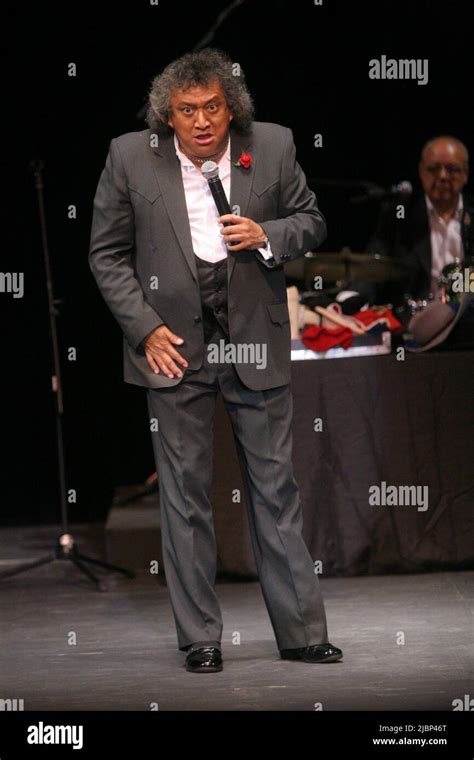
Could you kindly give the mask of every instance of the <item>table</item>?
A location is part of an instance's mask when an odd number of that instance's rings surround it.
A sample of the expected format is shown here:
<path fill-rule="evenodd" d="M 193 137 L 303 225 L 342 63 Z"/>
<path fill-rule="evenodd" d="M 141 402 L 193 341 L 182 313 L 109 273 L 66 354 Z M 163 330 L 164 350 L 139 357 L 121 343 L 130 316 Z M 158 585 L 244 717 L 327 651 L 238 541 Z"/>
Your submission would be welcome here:
<path fill-rule="evenodd" d="M 292 362 L 293 424 L 293 460 L 295 476 L 300 488 L 304 525 L 303 534 L 314 561 L 320 562 L 323 576 L 342 576 L 474 568 L 474 351 L 435 351 L 422 354 L 407 354 L 402 362 L 394 355 Z M 220 398 L 216 409 L 213 502 L 218 550 L 218 574 L 240 577 L 257 578 L 243 502 L 236 501 L 235 489 L 243 490 L 229 421 Z M 413 486 L 428 487 L 428 508 L 422 512 L 422 504 L 376 505 L 369 503 L 369 490 L 384 483 L 388 485 Z"/>

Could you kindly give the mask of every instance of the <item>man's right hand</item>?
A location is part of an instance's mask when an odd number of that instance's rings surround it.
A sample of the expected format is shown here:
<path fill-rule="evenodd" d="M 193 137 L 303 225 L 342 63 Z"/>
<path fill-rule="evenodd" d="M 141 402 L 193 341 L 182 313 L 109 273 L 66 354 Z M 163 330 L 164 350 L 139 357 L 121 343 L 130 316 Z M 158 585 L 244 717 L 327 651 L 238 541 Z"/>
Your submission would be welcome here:
<path fill-rule="evenodd" d="M 188 363 L 179 353 L 175 348 L 173 344 L 182 345 L 183 339 L 171 332 L 166 325 L 160 325 L 147 336 L 142 342 L 148 363 L 154 373 L 158 374 L 162 370 L 169 378 L 173 378 L 175 373 L 177 377 L 182 377 L 182 372 L 176 364 L 175 360 L 187 367 Z"/>

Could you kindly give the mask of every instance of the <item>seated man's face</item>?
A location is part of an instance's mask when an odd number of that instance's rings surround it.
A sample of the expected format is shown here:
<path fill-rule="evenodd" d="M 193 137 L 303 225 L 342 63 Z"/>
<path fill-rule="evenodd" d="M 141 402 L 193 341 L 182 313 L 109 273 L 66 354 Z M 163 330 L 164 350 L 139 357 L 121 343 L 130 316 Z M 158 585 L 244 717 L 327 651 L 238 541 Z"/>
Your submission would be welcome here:
<path fill-rule="evenodd" d="M 168 125 L 174 129 L 182 147 L 186 153 L 201 158 L 207 157 L 217 153 L 226 146 L 228 137 L 229 124 L 233 117 L 228 108 L 224 93 L 219 82 L 205 86 L 200 85 L 184 90 L 175 90 L 171 97 Z"/>
<path fill-rule="evenodd" d="M 427 147 L 419 165 L 419 175 L 423 189 L 433 203 L 440 202 L 456 202 L 468 178 L 468 173 L 465 154 L 461 146 L 454 142 L 444 139 L 435 141 Z"/>

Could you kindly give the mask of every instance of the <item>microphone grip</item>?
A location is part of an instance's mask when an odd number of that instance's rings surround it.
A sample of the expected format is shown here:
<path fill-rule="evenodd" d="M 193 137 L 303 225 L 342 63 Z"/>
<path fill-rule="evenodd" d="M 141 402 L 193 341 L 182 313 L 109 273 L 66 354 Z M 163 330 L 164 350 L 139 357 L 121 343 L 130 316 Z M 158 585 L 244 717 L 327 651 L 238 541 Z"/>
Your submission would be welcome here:
<path fill-rule="evenodd" d="M 207 181 L 220 216 L 232 213 L 231 208 L 228 201 L 222 184 L 219 178 L 210 179 Z M 229 222 L 225 222 L 224 227 L 232 223 Z"/>

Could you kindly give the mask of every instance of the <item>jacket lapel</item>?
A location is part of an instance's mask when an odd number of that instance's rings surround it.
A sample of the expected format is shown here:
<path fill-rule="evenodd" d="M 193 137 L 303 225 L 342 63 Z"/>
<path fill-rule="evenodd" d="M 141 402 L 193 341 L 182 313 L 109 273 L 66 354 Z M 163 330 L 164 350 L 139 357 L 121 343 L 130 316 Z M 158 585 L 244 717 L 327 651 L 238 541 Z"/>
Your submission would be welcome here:
<path fill-rule="evenodd" d="M 151 148 L 154 174 L 162 193 L 164 204 L 174 231 L 194 279 L 198 280 L 195 256 L 193 248 L 181 171 L 181 164 L 175 150 L 173 133 L 158 131 L 158 146 Z M 231 163 L 230 204 L 232 211 L 242 216 L 246 215 L 250 199 L 250 193 L 255 172 L 256 160 L 253 150 L 253 139 L 252 132 L 238 133 L 231 128 L 230 132 L 231 146 Z M 234 165 L 239 159 L 242 152 L 249 152 L 252 156 L 252 164 L 248 169 Z M 240 252 L 229 254 L 228 280 L 229 282 L 235 265 L 235 259 Z"/>
<path fill-rule="evenodd" d="M 419 264 L 424 272 L 425 277 L 430 283 L 431 277 L 431 247 L 430 228 L 429 224 L 428 213 L 424 196 L 421 196 L 417 201 L 414 209 L 413 218 L 413 246 L 417 256 Z"/>
<path fill-rule="evenodd" d="M 230 204 L 232 212 L 244 217 L 247 215 L 250 198 L 250 194 L 256 169 L 257 157 L 255 154 L 253 135 L 251 130 L 241 134 L 231 129 L 231 173 L 230 196 Z M 240 255 L 241 251 L 234 253 L 229 252 L 228 271 L 228 283 L 229 283 L 235 266 L 236 258 Z M 252 157 L 252 164 L 246 169 L 242 166 L 234 165 L 238 162 L 242 152 L 249 153 Z"/>
<path fill-rule="evenodd" d="M 172 132 L 163 134 L 159 132 L 156 133 L 158 137 L 158 146 L 151 149 L 154 173 L 162 193 L 163 201 L 171 223 L 194 279 L 197 281 L 197 272 L 187 211 L 184 189 L 181 172 L 181 164 L 176 154 Z"/>

